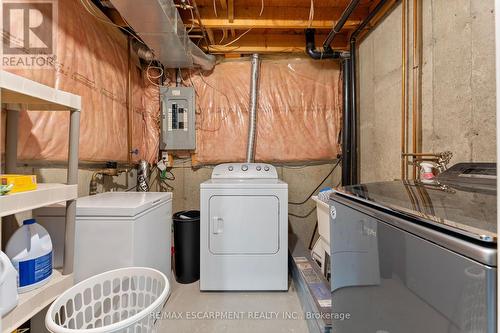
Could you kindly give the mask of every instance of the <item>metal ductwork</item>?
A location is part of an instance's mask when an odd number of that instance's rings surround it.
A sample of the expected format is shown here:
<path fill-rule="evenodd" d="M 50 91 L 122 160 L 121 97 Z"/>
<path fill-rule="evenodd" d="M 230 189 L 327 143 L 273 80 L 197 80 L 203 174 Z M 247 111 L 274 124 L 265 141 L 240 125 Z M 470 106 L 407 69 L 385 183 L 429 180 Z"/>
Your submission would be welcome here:
<path fill-rule="evenodd" d="M 260 63 L 259 54 L 253 54 L 251 58 L 251 81 L 250 94 L 249 117 L 249 126 L 247 144 L 246 163 L 253 163 L 255 155 L 255 144 L 256 136 L 257 116 L 258 94 L 258 86 L 260 71 Z"/>
<path fill-rule="evenodd" d="M 166 68 L 185 68 L 200 67 L 205 70 L 211 70 L 215 64 L 215 57 L 211 55 L 207 55 L 190 40 L 184 25 L 176 7 L 172 0 L 109 0 L 114 7 L 153 52 L 156 59 L 162 63 Z"/>

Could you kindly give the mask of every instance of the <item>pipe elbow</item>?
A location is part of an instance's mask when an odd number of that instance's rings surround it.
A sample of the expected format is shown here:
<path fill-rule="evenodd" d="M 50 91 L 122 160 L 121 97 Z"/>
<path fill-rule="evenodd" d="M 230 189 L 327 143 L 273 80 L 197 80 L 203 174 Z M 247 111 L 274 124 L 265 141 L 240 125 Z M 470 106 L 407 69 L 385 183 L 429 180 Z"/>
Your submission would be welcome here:
<path fill-rule="evenodd" d="M 318 52 L 313 48 L 309 46 L 306 46 L 306 54 L 313 59 L 317 60 L 321 59 L 320 54 L 321 56 L 321 52 Z"/>
<path fill-rule="evenodd" d="M 316 60 L 327 59 L 336 59 L 340 58 L 340 52 L 334 50 L 330 47 L 323 48 L 322 50 L 318 51 L 315 46 L 315 29 L 306 29 L 305 31 L 306 43 L 306 47 L 305 51 L 311 58 Z"/>

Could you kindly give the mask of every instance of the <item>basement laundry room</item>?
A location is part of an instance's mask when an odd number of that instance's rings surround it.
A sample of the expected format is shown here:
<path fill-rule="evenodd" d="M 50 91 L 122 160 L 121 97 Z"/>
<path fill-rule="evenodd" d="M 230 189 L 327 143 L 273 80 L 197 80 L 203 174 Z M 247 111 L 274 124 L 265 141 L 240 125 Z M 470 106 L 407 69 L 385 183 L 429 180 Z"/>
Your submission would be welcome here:
<path fill-rule="evenodd" d="M 500 38 L 499 0 L 0 0 L 2 39 L 0 50 L 0 333 L 192 333 L 249 333 L 253 332 L 334 333 L 494 333 L 499 332 L 497 252 L 498 207 L 497 182 Z"/>

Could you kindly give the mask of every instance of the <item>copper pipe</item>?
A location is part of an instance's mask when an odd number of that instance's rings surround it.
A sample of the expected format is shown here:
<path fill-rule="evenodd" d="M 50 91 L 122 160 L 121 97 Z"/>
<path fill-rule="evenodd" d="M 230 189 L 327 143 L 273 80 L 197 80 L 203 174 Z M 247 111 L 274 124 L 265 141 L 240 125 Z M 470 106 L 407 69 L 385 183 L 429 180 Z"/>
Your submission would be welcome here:
<path fill-rule="evenodd" d="M 421 25 L 420 0 L 413 0 L 413 71 L 412 78 L 413 76 L 412 93 L 412 153 L 418 153 L 421 149 L 421 142 L 420 144 L 421 136 L 420 134 L 421 128 L 420 124 L 421 120 L 421 66 L 420 68 L 421 60 Z M 418 167 L 415 163 L 413 166 L 413 179 L 417 178 Z"/>
<path fill-rule="evenodd" d="M 132 61 L 131 57 L 132 47 L 132 41 L 130 35 L 128 38 L 127 49 L 128 53 L 127 58 L 127 95 L 126 99 L 127 111 L 127 150 L 128 148 L 127 157 L 128 165 L 132 165 L 132 105 L 132 95 L 131 72 L 131 65 Z"/>
<path fill-rule="evenodd" d="M 412 165 L 419 163 L 423 161 L 439 161 L 440 159 L 436 157 L 417 157 L 419 158 L 414 158 L 410 161 L 407 162 Z"/>
<path fill-rule="evenodd" d="M 128 173 L 130 169 L 122 168 L 121 169 L 115 168 L 104 168 L 106 169 L 101 169 L 95 170 L 93 174 L 92 175 L 91 180 L 89 184 L 89 195 L 93 195 L 97 194 L 97 180 L 98 176 L 109 176 L 113 177 L 118 176 L 122 173 Z"/>
<path fill-rule="evenodd" d="M 439 157 L 440 155 L 441 154 L 429 153 L 406 153 L 402 155 L 407 156 L 432 156 Z"/>
<path fill-rule="evenodd" d="M 402 180 L 407 179 L 407 159 L 404 154 L 406 154 L 408 145 L 407 130 L 408 124 L 407 101 L 407 0 L 402 0 L 402 78 L 401 85 L 402 89 L 401 94 L 401 176 Z"/>

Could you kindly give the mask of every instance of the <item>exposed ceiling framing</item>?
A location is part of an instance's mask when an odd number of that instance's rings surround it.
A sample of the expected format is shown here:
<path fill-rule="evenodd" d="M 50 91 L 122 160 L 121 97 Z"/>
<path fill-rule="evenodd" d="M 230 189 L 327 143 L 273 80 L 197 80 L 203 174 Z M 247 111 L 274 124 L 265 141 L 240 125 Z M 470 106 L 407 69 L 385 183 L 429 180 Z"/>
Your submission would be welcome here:
<path fill-rule="evenodd" d="M 319 48 L 325 40 L 327 35 L 340 17 L 351 0 L 173 0 L 177 4 L 178 10 L 192 41 L 205 51 L 215 54 L 224 54 L 232 57 L 240 54 L 261 53 L 302 53 L 305 49 L 305 41 L 304 30 L 308 28 L 316 28 L 316 44 Z M 349 46 L 349 38 L 351 34 L 381 0 L 361 0 L 359 4 L 346 22 L 342 30 L 335 38 L 331 46 L 338 50 L 347 50 Z M 93 0 L 114 23 L 126 28 L 129 28 L 116 10 L 102 5 L 105 0 Z M 362 38 L 385 14 L 398 0 L 388 1 L 386 8 L 379 13 L 359 36 Z M 310 4 L 314 4 L 312 14 Z M 194 10 L 195 5 L 199 11 Z"/>
<path fill-rule="evenodd" d="M 300 52 L 304 51 L 305 45 L 304 28 L 316 28 L 316 45 L 322 45 L 327 35 L 341 15 L 350 0 L 224 0 L 196 0 L 202 25 L 206 29 L 209 45 L 205 45 L 197 17 L 191 15 L 190 10 L 179 8 L 181 16 L 187 28 L 191 30 L 190 35 L 191 39 L 201 47 L 215 54 L 232 54 Z M 362 0 L 332 44 L 334 49 L 348 49 L 349 36 L 365 18 L 378 0 Z M 311 16 L 311 4 L 315 6 Z M 192 0 L 184 0 L 188 3 L 194 4 Z M 182 0 L 174 0 L 180 4 Z"/>

